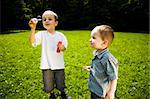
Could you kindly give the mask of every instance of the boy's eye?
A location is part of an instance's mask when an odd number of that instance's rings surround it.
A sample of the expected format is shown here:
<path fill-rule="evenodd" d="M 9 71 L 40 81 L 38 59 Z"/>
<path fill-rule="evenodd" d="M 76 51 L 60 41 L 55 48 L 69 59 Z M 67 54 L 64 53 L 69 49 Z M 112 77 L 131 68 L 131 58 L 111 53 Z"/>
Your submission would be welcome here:
<path fill-rule="evenodd" d="M 93 39 L 95 39 L 94 35 L 92 38 Z"/>
<path fill-rule="evenodd" d="M 53 20 L 51 19 L 52 18 L 46 19 L 46 18 L 42 20 L 44 21 L 49 20 L 49 21 Z"/>
<path fill-rule="evenodd" d="M 53 20 L 49 18 L 48 20 L 50 21 Z"/>
<path fill-rule="evenodd" d="M 43 19 L 43 21 L 46 21 L 46 19 Z"/>

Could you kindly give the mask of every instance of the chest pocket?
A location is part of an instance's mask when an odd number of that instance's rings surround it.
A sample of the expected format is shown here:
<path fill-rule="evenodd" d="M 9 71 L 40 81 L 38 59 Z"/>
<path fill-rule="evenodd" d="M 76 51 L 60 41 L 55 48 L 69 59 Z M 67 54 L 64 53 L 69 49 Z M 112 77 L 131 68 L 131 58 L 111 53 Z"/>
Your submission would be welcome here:
<path fill-rule="evenodd" d="M 104 79 L 106 75 L 106 69 L 102 63 L 101 60 L 94 60 L 92 63 L 92 68 L 94 76 L 100 79 Z"/>

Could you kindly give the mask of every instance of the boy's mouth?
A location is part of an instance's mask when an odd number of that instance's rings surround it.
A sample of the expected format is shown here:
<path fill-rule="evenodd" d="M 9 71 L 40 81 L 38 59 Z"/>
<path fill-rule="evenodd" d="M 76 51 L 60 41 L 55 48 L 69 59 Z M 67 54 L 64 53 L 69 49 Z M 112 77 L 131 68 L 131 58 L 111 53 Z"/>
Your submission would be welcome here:
<path fill-rule="evenodd" d="M 47 23 L 47 24 L 44 25 L 51 25 Z"/>
<path fill-rule="evenodd" d="M 90 41 L 90 45 L 93 45 L 92 41 L 91 43 Z"/>
<path fill-rule="evenodd" d="M 93 46 L 93 43 L 90 43 L 90 46 Z"/>
<path fill-rule="evenodd" d="M 49 26 L 51 24 L 45 24 L 45 26 Z"/>
<path fill-rule="evenodd" d="M 90 43 L 90 46 L 93 47 L 94 45 L 94 43 Z"/>

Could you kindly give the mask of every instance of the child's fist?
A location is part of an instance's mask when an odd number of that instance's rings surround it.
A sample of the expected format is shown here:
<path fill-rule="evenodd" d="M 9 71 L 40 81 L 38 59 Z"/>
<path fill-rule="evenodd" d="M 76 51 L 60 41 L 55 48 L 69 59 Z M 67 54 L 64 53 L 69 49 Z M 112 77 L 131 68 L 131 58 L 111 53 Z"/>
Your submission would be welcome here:
<path fill-rule="evenodd" d="M 31 19 L 36 25 L 38 23 L 38 19 L 37 18 L 33 18 Z"/>
<path fill-rule="evenodd" d="M 91 67 L 92 66 L 85 66 L 82 68 L 88 71 L 90 71 Z"/>
<path fill-rule="evenodd" d="M 59 53 L 59 52 L 64 50 L 64 46 L 60 40 L 57 45 L 57 53 Z"/>
<path fill-rule="evenodd" d="M 28 22 L 30 23 L 28 23 L 31 29 L 36 29 L 36 26 L 38 22 L 38 19 L 37 18 L 33 18 Z"/>

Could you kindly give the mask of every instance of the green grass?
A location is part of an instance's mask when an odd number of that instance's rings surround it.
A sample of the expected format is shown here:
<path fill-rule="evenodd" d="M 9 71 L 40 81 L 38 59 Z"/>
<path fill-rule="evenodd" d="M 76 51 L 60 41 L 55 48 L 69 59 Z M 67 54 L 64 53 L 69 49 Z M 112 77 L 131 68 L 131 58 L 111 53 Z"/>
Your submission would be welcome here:
<path fill-rule="evenodd" d="M 34 48 L 29 44 L 28 39 L 29 35 L 29 31 L 23 31 L 19 33 L 9 34 L 0 35 L 0 98 L 9 99 L 48 99 L 48 95 L 43 92 L 43 85 L 41 72 L 39 68 L 40 62 L 40 46 Z M 141 33 L 135 33 L 115 32 L 115 38 L 112 45 L 110 46 L 110 50 L 115 57 L 119 60 L 119 76 L 117 89 L 116 94 L 116 99 L 146 99 L 150 98 L 149 95 L 149 75 L 150 55 L 148 51 L 149 39 L 149 35 Z M 66 69 L 65 67 L 67 91 L 72 97 L 72 99 L 89 99 L 90 93 L 87 86 L 89 73 L 81 68 L 86 65 L 90 65 L 92 57 L 93 59 L 92 53 L 93 49 L 90 48 L 89 43 L 90 35 L 90 31 L 61 31 L 66 35 L 69 44 L 67 49 L 65 53 L 65 59 Z"/>

